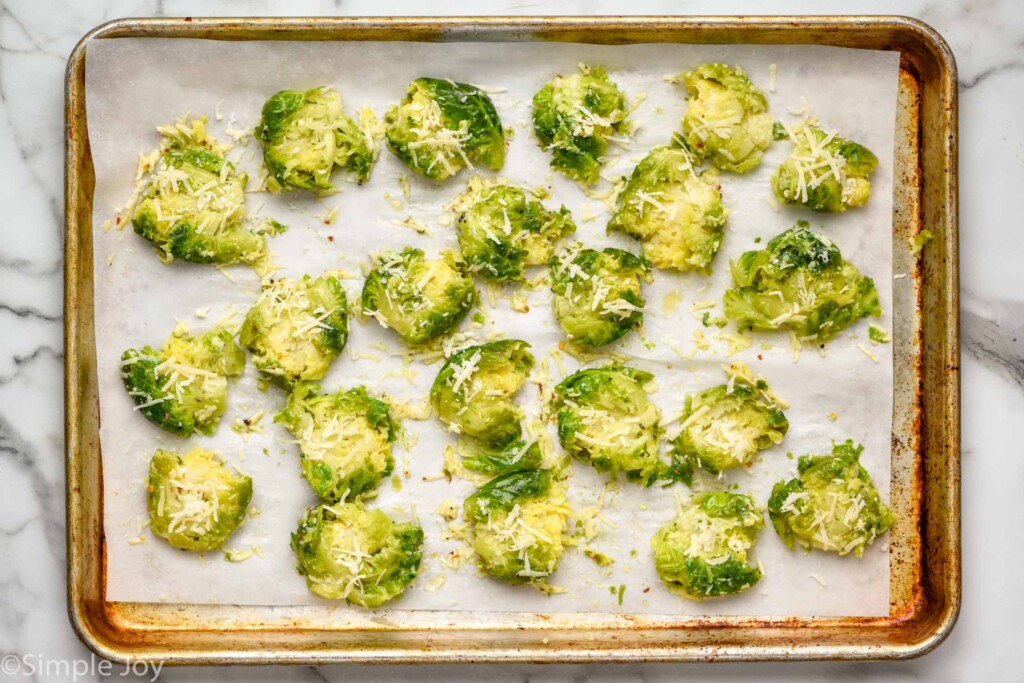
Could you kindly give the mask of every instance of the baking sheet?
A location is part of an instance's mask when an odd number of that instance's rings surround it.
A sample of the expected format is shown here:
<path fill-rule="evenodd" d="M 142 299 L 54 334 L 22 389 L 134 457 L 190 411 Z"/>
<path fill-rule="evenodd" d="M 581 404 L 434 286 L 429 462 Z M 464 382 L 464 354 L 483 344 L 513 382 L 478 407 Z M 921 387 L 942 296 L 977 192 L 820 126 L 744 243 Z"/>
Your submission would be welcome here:
<path fill-rule="evenodd" d="M 853 438 L 866 446 L 862 461 L 887 499 L 892 405 L 892 346 L 870 346 L 877 364 L 857 347 L 867 343 L 866 322 L 829 344 L 825 359 L 806 349 L 795 364 L 786 335 L 760 335 L 752 347 L 726 360 L 717 328 L 704 328 L 690 310 L 695 301 L 718 300 L 729 282 L 727 261 L 803 218 L 834 238 L 845 256 L 875 278 L 886 314 L 879 324 L 891 330 L 892 169 L 898 54 L 823 47 L 641 45 L 635 46 L 515 43 L 312 43 L 113 39 L 88 47 L 86 89 L 89 132 L 97 179 L 94 205 L 96 314 L 107 551 L 107 600 L 286 605 L 329 603 L 309 594 L 294 570 L 288 538 L 304 508 L 317 502 L 299 473 L 297 452 L 283 429 L 265 418 L 266 432 L 243 439 L 228 426 L 262 408 L 271 415 L 284 404 L 283 392 L 258 392 L 252 367 L 230 388 L 228 412 L 216 437 L 184 440 L 162 432 L 134 413 L 117 374 L 122 349 L 163 342 L 179 318 L 202 330 L 232 305 L 242 314 L 259 292 L 258 278 L 244 267 L 227 269 L 229 278 L 213 267 L 159 263 L 151 247 L 130 232 L 98 229 L 129 196 L 138 153 L 158 143 L 154 127 L 187 113 L 210 115 L 212 132 L 225 140 L 224 129 L 252 126 L 266 97 L 277 90 L 330 84 L 339 88 L 350 111 L 367 104 L 379 114 L 400 99 L 408 82 L 421 75 L 443 76 L 497 90 L 492 96 L 505 124 L 516 129 L 502 178 L 551 188 L 550 204 L 572 208 L 584 243 L 637 248 L 628 238 L 604 235 L 605 207 L 558 174 L 549 176 L 547 155 L 537 146 L 529 127 L 531 95 L 555 72 L 569 73 L 578 62 L 604 65 L 630 96 L 647 95 L 632 116 L 640 125 L 629 150 L 623 150 L 607 175 L 627 174 L 638 159 L 677 130 L 685 101 L 663 77 L 710 60 L 739 64 L 766 90 L 770 63 L 778 66 L 777 91 L 768 94 L 774 116 L 789 121 L 804 97 L 823 125 L 869 146 L 881 160 L 868 206 L 840 216 L 821 216 L 794 209 L 771 210 L 769 176 L 788 153 L 788 143 L 773 145 L 756 173 L 724 176 L 723 190 L 732 214 L 713 278 L 657 272 L 647 289 L 646 341 L 633 334 L 620 348 L 660 380 L 654 398 L 667 418 L 680 410 L 684 394 L 723 382 L 721 363 L 740 359 L 756 368 L 790 404 L 791 431 L 781 446 L 765 451 L 752 471 L 727 473 L 724 484 L 736 484 L 764 506 L 773 483 L 796 472 L 794 454 L 827 452 L 832 439 Z M 673 513 L 676 487 L 643 489 L 627 483 L 605 498 L 608 524 L 590 546 L 617 559 L 610 573 L 572 549 L 551 581 L 568 592 L 552 596 L 479 577 L 472 563 L 451 571 L 439 559 L 462 543 L 440 540 L 447 525 L 435 511 L 442 499 L 462 500 L 474 488 L 468 481 L 440 479 L 443 446 L 454 441 L 433 420 L 404 422 L 416 442 L 408 454 L 396 448 L 399 472 L 407 456 L 410 474 L 398 492 L 384 481 L 376 504 L 401 519 L 418 518 L 427 535 L 422 575 L 401 600 L 378 612 L 417 610 L 872 616 L 889 613 L 889 558 L 883 537 L 859 559 L 787 551 L 769 527 L 761 533 L 755 553 L 766 569 L 762 583 L 741 596 L 698 604 L 682 600 L 662 587 L 651 562 L 648 539 Z M 444 204 L 461 191 L 468 174 L 439 185 L 412 176 L 410 198 L 404 199 L 398 180 L 405 167 L 385 150 L 370 182 L 320 201 L 308 196 L 250 195 L 248 208 L 292 227 L 270 243 L 285 276 L 340 268 L 358 274 L 370 251 L 414 245 L 430 251 L 457 246 L 452 228 L 437 224 Z M 146 520 L 144 486 L 149 458 L 156 447 L 185 450 L 194 444 L 214 449 L 254 478 L 254 504 L 259 510 L 228 543 L 233 550 L 259 546 L 264 554 L 240 563 L 226 562 L 220 553 L 190 554 L 174 550 L 138 526 Z M 360 384 L 413 403 L 424 399 L 438 366 L 413 365 L 414 381 L 390 372 L 402 369 L 402 360 L 375 347 L 381 341 L 397 353 L 401 343 L 372 321 L 353 325 L 348 347 L 322 384 L 328 392 Z M 509 310 L 507 298 L 499 301 L 480 337 L 502 329 L 530 342 L 539 361 L 562 340 L 543 289 L 531 294 L 529 315 Z M 576 464 L 569 487 L 575 509 L 593 504 L 605 481 L 588 466 Z M 258 172 L 259 147 L 251 141 L 235 153 L 243 169 Z M 698 327 L 712 340 L 713 349 L 683 361 Z M 432 226 L 428 236 L 394 224 L 410 215 Z M 537 392 L 529 386 L 520 397 L 529 414 L 538 414 Z M 359 295 L 361 280 L 346 281 L 351 300 Z M 339 210 L 333 225 L 322 222 L 329 206 Z M 208 319 L 196 320 L 195 310 L 210 307 Z M 551 360 L 552 382 L 562 374 Z M 625 584 L 622 601 L 611 592 Z M 577 366 L 566 357 L 566 373 Z"/>

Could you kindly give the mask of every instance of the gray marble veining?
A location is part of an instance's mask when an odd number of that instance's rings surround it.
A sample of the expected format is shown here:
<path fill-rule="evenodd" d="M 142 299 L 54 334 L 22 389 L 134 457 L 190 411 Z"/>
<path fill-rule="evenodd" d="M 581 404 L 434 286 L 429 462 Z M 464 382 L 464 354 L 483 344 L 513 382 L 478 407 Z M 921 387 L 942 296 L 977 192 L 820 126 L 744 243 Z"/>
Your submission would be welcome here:
<path fill-rule="evenodd" d="M 964 680 L 1020 680 L 1021 668 L 1015 634 L 1024 599 L 1014 568 L 1023 561 L 1018 500 L 1024 469 L 1019 440 L 1011 430 L 1024 413 L 1024 268 L 1024 232 L 1015 200 L 1024 184 L 1024 11 L 1015 0 L 904 1 L 755 3 L 751 0 L 687 2 L 687 13 L 892 13 L 916 16 L 930 23 L 948 39 L 958 59 L 961 90 L 961 257 L 963 329 L 964 523 L 965 601 L 960 623 L 947 643 L 923 659 L 906 663 L 607 667 L 559 666 L 384 668 L 329 667 L 230 671 L 207 669 L 163 671 L 161 680 L 292 680 L 301 681 L 438 679 L 456 681 L 678 680 L 683 674 L 721 682 L 749 677 L 778 681 L 844 679 L 957 681 Z M 69 50 L 90 27 L 118 16 L 277 14 L 417 14 L 427 9 L 415 2 L 347 0 L 262 0 L 244 4 L 223 0 L 168 0 L 24 1 L 0 2 L 0 157 L 4 165 L 0 202 L 4 209 L 0 247 L 0 589 L 0 654 L 32 654 L 44 659 L 89 659 L 67 623 L 65 608 L 64 504 L 62 412 L 62 153 L 63 70 Z M 449 14 L 674 13 L 678 5 L 667 0 L 536 2 L 509 0 L 488 5 L 462 0 L 429 7 L 429 11 Z M 66 680 L 61 675 L 38 675 L 36 680 Z"/>

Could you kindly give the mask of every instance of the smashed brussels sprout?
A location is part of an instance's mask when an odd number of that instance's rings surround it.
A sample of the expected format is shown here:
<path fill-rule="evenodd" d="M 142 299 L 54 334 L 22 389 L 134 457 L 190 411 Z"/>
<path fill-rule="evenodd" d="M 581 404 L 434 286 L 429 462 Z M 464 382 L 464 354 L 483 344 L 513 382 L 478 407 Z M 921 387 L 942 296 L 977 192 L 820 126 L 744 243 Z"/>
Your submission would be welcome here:
<path fill-rule="evenodd" d="M 617 340 L 642 325 L 645 300 L 641 294 L 641 280 L 649 274 L 650 264 L 646 259 L 616 248 L 606 248 L 601 251 L 583 248 L 577 243 L 550 259 L 553 297 L 553 312 L 567 338 L 577 345 L 585 347 L 599 347 Z"/>
<path fill-rule="evenodd" d="M 673 439 L 673 469 L 678 478 L 690 486 L 694 469 L 701 469 L 712 474 L 717 474 L 726 469 L 750 464 L 758 452 L 781 442 L 790 425 L 777 399 L 763 379 L 755 379 L 738 373 L 730 375 L 729 383 L 686 396 L 680 433 Z"/>
<path fill-rule="evenodd" d="M 465 500 L 464 511 L 466 520 L 471 523 L 472 547 L 477 554 L 481 569 L 493 577 L 512 583 L 534 583 L 544 580 L 554 572 L 564 551 L 563 538 L 566 531 L 570 512 L 563 485 L 556 481 L 548 470 L 530 470 L 510 473 L 493 479 Z"/>
<path fill-rule="evenodd" d="M 314 279 L 307 275 L 300 279 L 282 278 L 264 287 L 262 294 L 248 312 L 241 328 L 240 341 L 253 355 L 254 363 L 264 380 L 288 390 L 298 380 L 318 380 L 324 377 L 331 362 L 343 350 L 348 334 L 348 320 L 347 297 L 339 279 L 329 273 Z"/>
<path fill-rule="evenodd" d="M 475 86 L 443 79 L 419 78 L 411 83 L 401 103 L 389 109 L 385 118 L 387 143 L 390 150 L 412 170 L 434 180 L 443 180 L 455 175 L 465 167 L 478 163 L 492 170 L 499 170 L 504 166 L 506 146 L 505 133 L 490 96 Z"/>
<path fill-rule="evenodd" d="M 318 87 L 304 92 L 291 90 L 278 92 L 267 100 L 262 109 L 262 116 L 255 129 L 255 135 L 263 145 L 264 159 L 269 174 L 268 186 L 271 191 L 302 189 L 327 192 L 333 189 L 330 179 L 335 167 L 349 171 L 360 184 L 368 179 L 378 155 L 380 136 L 376 119 L 368 108 L 360 112 L 358 122 L 344 113 L 340 94 L 331 87 Z"/>
<path fill-rule="evenodd" d="M 445 251 L 435 260 L 425 259 L 422 249 L 406 248 L 400 252 L 387 252 L 378 258 L 366 279 L 362 293 L 362 306 L 365 314 L 373 316 L 386 328 L 391 328 L 410 344 L 422 344 L 449 332 L 459 324 L 477 301 L 477 293 L 468 266 L 455 252 Z"/>
<path fill-rule="evenodd" d="M 153 533 L 164 538 L 175 548 L 199 551 L 219 549 L 243 522 L 252 496 L 252 481 L 250 477 L 230 470 L 216 454 L 196 447 L 183 455 L 171 451 L 157 450 L 151 460 L 147 490 L 147 508 Z"/>
<path fill-rule="evenodd" d="M 551 167 L 582 184 L 589 185 L 598 181 L 609 139 L 631 132 L 625 95 L 601 67 L 590 67 L 580 64 L 580 72 L 566 77 L 559 75 L 546 84 L 533 98 L 533 121 L 535 133 L 543 146 L 552 151 Z"/>
<path fill-rule="evenodd" d="M 649 399 L 643 385 L 654 379 L 652 374 L 631 368 L 612 365 L 606 367 L 581 370 L 565 378 L 555 389 L 554 409 L 556 414 L 559 441 L 569 454 L 603 472 L 613 474 L 621 472 L 630 480 L 648 486 L 663 474 L 665 468 L 659 457 L 660 411 Z"/>
<path fill-rule="evenodd" d="M 370 396 L 363 387 L 326 395 L 317 394 L 319 387 L 305 383 L 298 383 L 289 398 L 285 409 L 275 416 L 275 422 L 281 422 L 297 440 L 300 448 L 302 473 L 319 497 L 330 503 L 348 500 L 374 488 L 380 480 L 391 473 L 394 463 L 391 448 L 399 425 L 391 417 L 389 404 Z"/>
<path fill-rule="evenodd" d="M 717 172 L 713 169 L 698 173 L 694 170 L 689 153 L 681 148 L 659 147 L 654 149 L 638 164 L 619 198 L 619 207 L 608 223 L 608 232 L 620 231 L 642 242 L 644 255 L 655 267 L 710 274 L 712 261 L 720 246 L 729 211 L 724 207 Z"/>
<path fill-rule="evenodd" d="M 762 578 L 761 569 L 749 562 L 748 554 L 755 544 L 758 531 L 764 526 L 763 513 L 749 496 L 720 491 L 700 493 L 691 498 L 689 504 L 679 509 L 674 519 L 660 529 L 652 539 L 651 543 L 659 576 L 672 591 L 693 600 L 736 594 L 751 588 Z"/>
<path fill-rule="evenodd" d="M 773 122 L 768 112 L 768 101 L 762 92 L 752 84 L 743 68 L 716 64 L 704 64 L 691 71 L 682 73 L 675 77 L 676 82 L 681 81 L 687 92 L 689 103 L 682 120 L 683 134 L 687 145 L 700 159 L 709 159 L 717 168 L 738 173 L 747 173 L 759 165 L 765 149 L 770 145 L 773 135 Z"/>
<path fill-rule="evenodd" d="M 843 259 L 839 249 L 830 239 L 809 230 L 806 222 L 800 221 L 792 228 L 772 239 L 765 249 L 747 252 L 731 264 L 734 287 L 724 294 L 724 314 L 735 321 L 741 329 L 768 331 L 784 328 L 791 330 L 802 341 L 826 342 L 858 320 L 869 315 L 879 317 L 882 313 L 877 291 L 871 278 L 863 276 L 853 264 Z"/>
<path fill-rule="evenodd" d="M 882 501 L 867 472 L 858 462 L 863 447 L 848 439 L 845 443 L 834 444 L 831 455 L 803 455 L 798 460 L 798 477 L 775 485 L 768 503 L 769 516 L 779 536 L 791 550 L 797 543 L 807 552 L 814 548 L 845 555 L 853 551 L 859 558 L 867 546 L 889 529 L 894 520 L 892 512 Z"/>
<path fill-rule="evenodd" d="M 512 400 L 521 388 L 534 364 L 534 359 L 526 342 L 515 340 L 500 340 L 462 349 L 451 356 L 442 367 L 432 385 L 430 397 L 432 406 L 440 419 L 454 432 L 466 435 L 495 446 L 506 445 L 521 436 L 523 412 Z"/>
<path fill-rule="evenodd" d="M 147 346 L 140 350 L 128 349 L 121 356 L 120 369 L 122 381 L 137 410 L 158 427 L 183 437 L 193 434 L 213 435 L 227 406 L 227 378 L 242 374 L 245 364 L 245 354 L 234 340 L 234 332 L 226 326 L 217 326 L 197 337 L 190 334 L 183 326 L 179 326 L 159 351 Z"/>
<path fill-rule="evenodd" d="M 557 241 L 575 232 L 576 228 L 569 211 L 563 206 L 557 211 L 548 211 L 541 203 L 522 188 L 503 184 L 488 183 L 478 177 L 470 178 L 469 189 L 453 202 L 459 243 L 463 256 L 473 270 L 489 280 L 504 281 L 523 280 L 526 266 L 546 264 L 553 253 Z"/>
<path fill-rule="evenodd" d="M 189 262 L 224 264 L 242 263 L 257 265 L 266 259 L 268 254 L 263 236 L 245 227 L 245 200 L 246 174 L 238 172 L 223 156 L 226 148 L 206 133 L 204 118 L 186 123 L 184 119 L 173 125 L 158 128 L 164 136 L 161 155 L 130 213 L 134 232 L 155 245 L 162 260 L 168 262 L 176 259 Z"/>
<path fill-rule="evenodd" d="M 870 197 L 870 176 L 878 165 L 878 158 L 864 146 L 810 126 L 805 126 L 796 131 L 787 131 L 795 145 L 790 155 L 771 178 L 775 196 L 784 203 L 800 205 L 817 212 L 841 212 L 864 205 Z"/>
<path fill-rule="evenodd" d="M 410 523 L 397 523 L 381 510 L 368 510 L 358 503 L 341 503 L 333 506 L 323 505 L 307 509 L 292 537 L 291 545 L 296 555 L 298 572 L 306 577 L 308 590 L 319 596 L 330 599 L 339 599 L 368 608 L 375 608 L 403 594 L 406 588 L 419 572 L 424 534 L 420 527 Z"/>

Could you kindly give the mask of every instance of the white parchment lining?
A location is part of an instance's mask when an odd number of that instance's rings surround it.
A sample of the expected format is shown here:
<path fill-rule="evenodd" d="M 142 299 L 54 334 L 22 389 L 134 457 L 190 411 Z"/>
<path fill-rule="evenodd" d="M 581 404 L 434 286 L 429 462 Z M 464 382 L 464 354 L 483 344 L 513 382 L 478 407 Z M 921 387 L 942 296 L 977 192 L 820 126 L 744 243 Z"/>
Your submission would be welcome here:
<path fill-rule="evenodd" d="M 803 210 L 769 207 L 770 175 L 789 152 L 789 143 L 773 144 L 756 173 L 723 176 L 723 193 L 732 214 L 712 278 L 658 272 L 647 288 L 646 346 L 633 334 L 621 348 L 659 378 L 654 399 L 667 417 L 680 411 L 684 394 L 723 382 L 724 344 L 689 311 L 695 301 L 720 300 L 729 282 L 728 261 L 803 219 L 835 239 L 846 257 L 875 279 L 886 313 L 880 324 L 891 330 L 892 270 L 892 167 L 898 66 L 897 53 L 801 46 L 594 45 L 525 43 L 428 43 L 228 42 L 157 39 L 108 39 L 89 44 L 86 75 L 88 126 L 96 173 L 94 216 L 96 320 L 108 568 L 107 599 L 119 601 L 286 605 L 321 604 L 295 572 L 288 538 L 304 508 L 317 502 L 298 469 L 298 453 L 284 429 L 265 418 L 266 433 L 243 438 L 228 426 L 262 408 L 271 415 L 282 407 L 285 395 L 277 389 L 259 393 L 252 368 L 230 387 L 228 411 L 215 437 L 182 439 L 163 433 L 134 412 L 117 374 L 123 349 L 163 343 L 180 317 L 201 331 L 233 305 L 243 313 L 259 292 L 258 278 L 245 267 L 229 268 L 230 279 L 213 267 L 160 263 L 151 247 L 129 230 L 99 230 L 130 194 L 138 153 L 157 146 L 155 127 L 188 113 L 209 115 L 212 132 L 225 141 L 224 126 L 251 127 L 265 98 L 276 91 L 330 84 L 340 89 L 349 112 L 368 104 L 381 116 L 414 78 L 430 74 L 498 90 L 492 97 L 505 124 L 516 130 L 502 176 L 514 182 L 551 186 L 550 204 L 570 207 L 579 225 L 577 237 L 590 245 L 638 246 L 624 237 L 604 235 L 605 208 L 560 175 L 549 176 L 548 156 L 538 147 L 529 123 L 531 95 L 556 72 L 571 72 L 579 62 L 604 65 L 629 96 L 648 95 L 633 115 L 639 127 L 632 145 L 617 158 L 608 175 L 627 174 L 638 159 L 677 130 L 686 102 L 664 77 L 712 60 L 744 66 L 761 89 L 768 89 L 770 63 L 777 65 L 777 89 L 769 95 L 773 117 L 791 121 L 803 98 L 824 127 L 867 145 L 881 160 L 867 207 L 844 214 L 821 216 Z M 397 492 L 385 481 L 375 503 L 401 520 L 417 516 L 427 535 L 422 575 L 392 610 L 872 616 L 889 614 L 888 537 L 868 548 L 863 559 L 786 551 L 767 521 L 755 551 L 765 568 L 765 580 L 742 596 L 693 604 L 668 592 L 657 578 L 649 550 L 649 538 L 674 512 L 674 490 L 625 484 L 609 497 L 604 513 L 610 521 L 591 546 L 617 560 L 610 571 L 600 569 L 578 549 L 569 550 L 552 581 L 569 592 L 548 597 L 528 587 L 510 587 L 478 575 L 472 563 L 456 571 L 443 568 L 439 558 L 461 544 L 440 539 L 446 524 L 435 511 L 442 499 L 462 500 L 473 488 L 468 481 L 437 479 L 448 436 L 435 419 L 404 424 L 419 439 L 408 455 L 410 474 Z M 886 501 L 889 487 L 892 398 L 892 347 L 867 345 L 867 322 L 861 322 L 828 346 L 825 359 L 807 349 L 795 364 L 785 334 L 760 336 L 752 347 L 733 357 L 753 365 L 789 403 L 790 433 L 780 446 L 770 449 L 750 471 L 730 472 L 725 478 L 764 506 L 774 482 L 794 475 L 797 454 L 829 452 L 831 441 L 852 438 L 866 446 L 862 459 Z M 247 206 L 292 228 L 270 244 L 286 276 L 340 268 L 356 274 L 372 250 L 416 245 L 430 251 L 457 246 L 453 229 L 436 224 L 443 205 L 463 189 L 467 173 L 440 185 L 412 177 L 411 198 L 404 200 L 397 178 L 407 170 L 385 149 L 371 181 L 321 201 L 308 196 L 251 194 Z M 254 504 L 259 510 L 227 544 L 236 550 L 260 545 L 265 555 L 234 564 L 216 552 L 200 557 L 173 549 L 144 529 L 145 543 L 131 544 L 146 516 L 144 490 L 149 458 L 157 447 L 185 450 L 197 444 L 215 450 L 254 479 Z M 401 360 L 370 345 L 382 341 L 397 351 L 401 344 L 373 321 L 353 324 L 347 352 L 335 362 L 323 386 L 330 391 L 362 384 L 400 399 L 424 399 L 438 366 L 413 365 L 414 381 L 387 372 L 402 368 Z M 531 293 L 529 314 L 516 313 L 501 299 L 483 333 L 499 329 L 530 342 L 539 361 L 561 340 L 544 290 Z M 575 508 L 592 504 L 605 480 L 586 465 L 575 464 L 569 492 Z M 255 175 L 260 163 L 258 145 L 252 141 L 229 156 Z M 711 339 L 714 349 L 683 361 L 671 345 L 690 351 L 698 327 Z M 432 226 L 427 236 L 394 224 L 410 215 Z M 521 398 L 530 415 L 538 414 L 537 388 L 528 384 Z M 322 221 L 329 207 L 338 207 L 338 219 L 329 226 Z M 362 282 L 347 280 L 350 301 L 358 296 Z M 677 309 L 665 300 L 672 291 L 682 294 Z M 196 320 L 195 309 L 208 307 L 209 319 Z M 613 590 L 625 583 L 621 606 Z M 399 472 L 406 454 L 396 448 Z M 878 363 L 856 347 L 868 346 Z M 561 375 L 552 361 L 552 381 Z"/>

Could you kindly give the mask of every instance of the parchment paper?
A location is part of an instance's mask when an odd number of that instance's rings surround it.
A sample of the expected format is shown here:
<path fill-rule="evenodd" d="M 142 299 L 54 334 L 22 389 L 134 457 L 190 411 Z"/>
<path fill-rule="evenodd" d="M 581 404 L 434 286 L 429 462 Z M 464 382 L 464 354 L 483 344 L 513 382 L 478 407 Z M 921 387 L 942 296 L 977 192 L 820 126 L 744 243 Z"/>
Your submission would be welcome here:
<path fill-rule="evenodd" d="M 367 104 L 381 116 L 416 76 L 441 76 L 489 88 L 504 123 L 516 130 L 502 175 L 514 182 L 551 187 L 550 205 L 563 203 L 573 211 L 584 243 L 638 249 L 634 241 L 604 234 L 605 208 L 548 167 L 549 156 L 538 147 L 529 122 L 531 96 L 555 73 L 572 72 L 578 63 L 603 64 L 631 98 L 647 95 L 633 115 L 640 127 L 630 148 L 622 151 L 606 175 L 628 174 L 642 155 L 677 131 L 685 103 L 679 88 L 663 78 L 710 60 L 742 65 L 767 92 L 770 64 L 777 64 L 777 89 L 768 94 L 775 119 L 795 120 L 786 110 L 806 103 L 823 125 L 870 147 L 881 160 L 867 207 L 838 216 L 769 207 L 770 175 L 789 152 L 790 143 L 774 143 L 757 171 L 744 176 L 724 174 L 723 191 L 732 216 L 711 279 L 658 271 L 645 291 L 648 303 L 644 338 L 632 334 L 620 349 L 656 374 L 660 387 L 653 397 L 667 418 L 680 412 L 684 395 L 725 381 L 719 364 L 739 359 L 755 367 L 789 403 L 790 433 L 782 444 L 765 452 L 752 470 L 731 472 L 724 477 L 764 506 L 775 481 L 795 475 L 796 454 L 829 452 L 832 440 L 852 438 L 866 446 L 862 460 L 887 501 L 892 403 L 892 346 L 868 346 L 866 321 L 828 345 L 825 359 L 807 349 L 795 364 L 786 333 L 759 336 L 753 346 L 727 360 L 717 327 L 704 328 L 690 309 L 695 301 L 716 300 L 712 316 L 721 315 L 721 295 L 729 284 L 728 261 L 803 219 L 835 239 L 845 256 L 875 279 L 886 314 L 879 324 L 891 331 L 892 169 L 898 54 L 822 47 L 642 45 L 609 47 L 578 44 L 233 42 L 114 38 L 91 43 L 87 57 L 87 112 L 96 176 L 94 213 L 97 338 L 108 567 L 108 600 L 273 605 L 327 604 L 309 593 L 294 569 L 288 538 L 303 510 L 317 500 L 299 473 L 297 448 L 269 417 L 283 406 L 285 395 L 277 389 L 259 392 L 252 367 L 229 390 L 229 409 L 215 438 L 182 439 L 162 432 L 136 413 L 118 378 L 118 361 L 123 348 L 162 344 L 180 318 L 202 331 L 234 304 L 242 316 L 259 291 L 258 278 L 244 266 L 226 270 L 232 280 L 213 267 L 160 263 L 151 247 L 128 230 L 99 230 L 130 194 L 138 154 L 159 144 L 155 127 L 188 113 L 209 115 L 213 134 L 226 141 L 225 126 L 252 127 L 264 100 L 275 91 L 331 84 L 340 90 L 350 113 Z M 419 439 L 408 455 L 396 447 L 399 473 L 407 457 L 410 474 L 399 491 L 382 482 L 376 504 L 400 519 L 418 518 L 427 533 L 422 575 L 392 610 L 446 610 L 851 616 L 886 615 L 890 604 L 887 536 L 869 547 L 863 559 L 787 551 L 767 522 L 755 551 L 766 569 L 762 583 L 741 596 L 693 604 L 668 592 L 656 577 L 648 540 L 674 513 L 674 491 L 689 494 L 684 486 L 645 489 L 627 483 L 607 497 L 604 513 L 609 521 L 591 546 L 615 558 L 612 570 L 602 570 L 578 549 L 569 550 L 552 581 L 569 592 L 548 597 L 528 587 L 510 587 L 479 575 L 471 563 L 456 571 L 442 567 L 439 558 L 463 544 L 440 539 L 447 525 L 435 511 L 443 499 L 461 500 L 474 489 L 469 481 L 437 479 L 448 435 L 435 418 L 404 423 Z M 357 275 L 372 250 L 416 245 L 430 251 L 457 246 L 453 228 L 436 224 L 443 205 L 463 189 L 468 172 L 440 185 L 412 176 L 410 199 L 404 200 L 397 178 L 407 170 L 385 149 L 370 182 L 320 201 L 305 195 L 249 195 L 249 211 L 279 220 L 292 229 L 270 242 L 283 275 L 296 276 L 340 267 Z M 260 509 L 227 544 L 236 550 L 260 546 L 264 554 L 239 563 L 177 551 L 143 528 L 148 460 L 157 446 L 185 451 L 196 444 L 213 449 L 254 478 L 253 506 Z M 373 321 L 353 325 L 347 350 L 322 384 L 330 391 L 361 384 L 399 399 L 422 401 L 439 366 L 414 363 L 414 381 L 387 373 L 402 369 L 401 359 L 371 346 L 381 341 L 397 352 L 401 343 Z M 545 289 L 531 294 L 529 314 L 511 311 L 506 297 L 489 314 L 493 321 L 480 334 L 498 330 L 530 342 L 539 361 L 561 340 Z M 574 508 L 592 505 L 606 480 L 586 465 L 576 464 L 569 486 Z M 266 433 L 243 438 L 229 424 L 263 408 Z M 260 166 L 259 145 L 252 141 L 229 156 L 255 175 Z M 715 347 L 683 361 L 673 346 L 688 354 L 699 327 Z M 529 414 L 538 415 L 537 388 L 528 384 L 520 397 Z M 428 236 L 394 224 L 410 215 L 431 225 Z M 351 301 L 358 297 L 362 283 L 358 277 L 346 282 Z M 331 226 L 322 220 L 330 206 L 340 212 Z M 860 342 L 878 356 L 875 363 L 856 346 Z M 562 377 L 556 363 L 550 361 L 553 383 Z M 208 319 L 196 320 L 195 310 L 208 307 Z M 682 294 L 677 308 L 672 307 L 672 291 Z M 621 604 L 613 591 L 625 583 Z M 566 373 L 578 366 L 566 357 Z"/>

